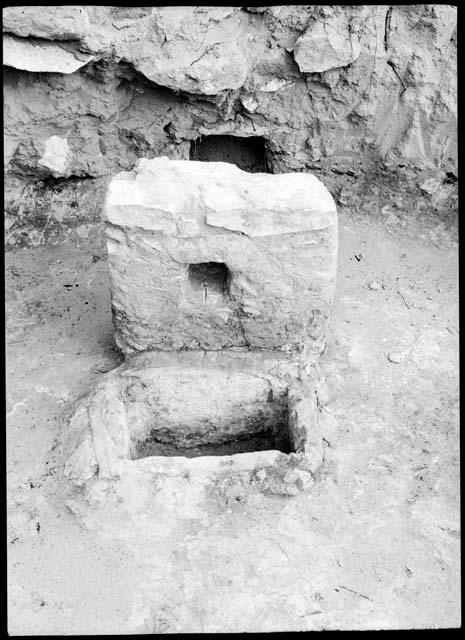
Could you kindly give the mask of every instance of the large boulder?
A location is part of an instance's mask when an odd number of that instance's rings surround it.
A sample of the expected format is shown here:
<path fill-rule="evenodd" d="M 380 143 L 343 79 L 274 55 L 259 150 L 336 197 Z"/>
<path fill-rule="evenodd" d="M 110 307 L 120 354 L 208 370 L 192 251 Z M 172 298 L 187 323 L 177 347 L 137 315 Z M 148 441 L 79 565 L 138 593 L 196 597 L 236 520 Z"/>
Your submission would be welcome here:
<path fill-rule="evenodd" d="M 350 25 L 346 14 L 340 14 L 328 19 L 315 21 L 309 29 L 297 40 L 294 50 L 294 57 L 301 71 L 307 73 L 323 72 L 328 70 L 347 66 L 358 58 L 361 52 L 360 42 L 356 34 L 351 32 Z"/>
<path fill-rule="evenodd" d="M 132 63 L 136 69 L 151 81 L 175 90 L 181 90 L 194 93 L 212 95 L 227 89 L 237 89 L 242 86 L 248 74 L 250 63 L 247 59 L 243 49 L 248 34 L 243 30 L 241 13 L 233 7 L 209 7 L 207 11 L 202 11 L 197 7 L 173 7 L 156 7 L 151 15 L 146 18 L 145 27 L 141 36 L 139 23 L 127 22 L 126 28 L 116 40 L 115 47 L 117 54 Z"/>

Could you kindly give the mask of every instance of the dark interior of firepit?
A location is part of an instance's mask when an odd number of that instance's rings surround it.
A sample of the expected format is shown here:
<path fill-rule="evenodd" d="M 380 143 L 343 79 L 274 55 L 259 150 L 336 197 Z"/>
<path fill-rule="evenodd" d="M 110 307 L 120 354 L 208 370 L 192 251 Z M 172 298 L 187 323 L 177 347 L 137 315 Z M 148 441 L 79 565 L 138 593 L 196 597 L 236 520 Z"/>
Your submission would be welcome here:
<path fill-rule="evenodd" d="M 154 456 L 219 456 L 258 451 L 273 450 L 289 453 L 292 449 L 289 423 L 288 390 L 286 383 L 237 370 L 230 366 L 220 367 L 173 366 L 147 368 L 136 376 L 127 378 L 123 394 L 127 423 L 130 428 L 130 459 L 139 459 Z"/>
<path fill-rule="evenodd" d="M 172 411 L 164 420 L 158 412 L 152 413 L 143 430 L 132 442 L 132 459 L 139 459 L 152 456 L 183 456 L 187 457 L 232 455 L 239 453 L 269 450 L 278 450 L 284 453 L 290 453 L 290 445 L 287 400 L 285 396 L 274 397 L 271 392 L 266 402 L 243 405 L 238 405 L 236 410 L 225 416 L 219 411 L 217 416 L 205 417 L 192 426 L 187 417 L 189 398 L 185 398 L 185 411 L 180 407 L 180 414 L 174 422 Z"/>
<path fill-rule="evenodd" d="M 279 425 L 283 433 L 279 434 L 266 431 L 251 436 L 239 438 L 226 442 L 198 444 L 194 446 L 178 446 L 172 443 L 159 441 L 159 436 L 156 432 L 146 440 L 137 444 L 134 452 L 133 459 L 139 459 L 154 456 L 183 456 L 189 458 L 204 456 L 223 456 L 241 453 L 270 450 L 276 450 L 286 453 L 290 453 L 289 439 L 284 434 L 287 430 L 287 425 Z"/>

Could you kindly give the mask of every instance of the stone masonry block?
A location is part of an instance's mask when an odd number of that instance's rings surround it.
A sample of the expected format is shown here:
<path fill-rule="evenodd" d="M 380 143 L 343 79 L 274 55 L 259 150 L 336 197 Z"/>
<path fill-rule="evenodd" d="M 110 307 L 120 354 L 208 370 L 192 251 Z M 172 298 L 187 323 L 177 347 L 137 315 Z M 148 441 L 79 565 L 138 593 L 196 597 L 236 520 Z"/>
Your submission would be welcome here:
<path fill-rule="evenodd" d="M 133 171 L 120 173 L 111 181 L 107 194 L 105 212 L 113 311 L 117 344 L 125 354 L 145 350 L 217 350 L 236 347 L 301 351 L 306 347 L 322 350 L 335 285 L 337 252 L 337 211 L 331 195 L 318 179 L 307 173 L 270 175 L 243 172 L 234 165 L 220 162 L 176 161 L 163 157 L 150 160 L 140 160 Z"/>

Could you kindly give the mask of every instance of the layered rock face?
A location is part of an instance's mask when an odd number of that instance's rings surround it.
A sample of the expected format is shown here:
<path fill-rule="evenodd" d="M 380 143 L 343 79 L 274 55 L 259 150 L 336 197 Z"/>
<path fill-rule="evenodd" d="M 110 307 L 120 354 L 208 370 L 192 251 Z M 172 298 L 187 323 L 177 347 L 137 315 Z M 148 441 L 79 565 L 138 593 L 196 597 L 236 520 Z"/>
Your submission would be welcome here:
<path fill-rule="evenodd" d="M 334 200 L 321 182 L 312 175 L 302 173 L 277 175 L 243 172 L 232 164 L 177 161 L 161 158 L 139 161 L 134 171 L 121 173 L 110 182 L 105 209 L 113 311 L 117 345 L 126 353 L 147 350 L 217 349 L 240 347 L 302 351 L 308 344 L 318 351 L 322 349 L 335 285 L 337 262 L 337 214 Z"/>
<path fill-rule="evenodd" d="M 219 160 L 228 136 L 243 140 L 258 138 L 264 143 L 264 164 L 270 173 L 311 172 L 325 183 L 339 206 L 358 214 L 375 215 L 389 211 L 401 218 L 436 214 L 441 221 L 453 218 L 456 206 L 456 8 L 448 5 L 364 6 L 280 5 L 267 7 L 136 7 L 80 6 L 7 7 L 3 12 L 5 81 L 6 246 L 31 246 L 60 240 L 74 228 L 83 235 L 101 219 L 105 188 L 112 174 L 132 169 L 139 158 L 165 156 L 174 159 L 190 159 L 194 147 L 217 135 L 215 160 Z"/>

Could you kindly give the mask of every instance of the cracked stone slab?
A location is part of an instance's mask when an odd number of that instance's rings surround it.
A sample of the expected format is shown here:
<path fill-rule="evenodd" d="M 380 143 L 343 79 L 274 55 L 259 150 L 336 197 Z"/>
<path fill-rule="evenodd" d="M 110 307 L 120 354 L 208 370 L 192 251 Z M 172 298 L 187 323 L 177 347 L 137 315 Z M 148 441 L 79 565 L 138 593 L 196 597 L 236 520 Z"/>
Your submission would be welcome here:
<path fill-rule="evenodd" d="M 294 49 L 294 57 L 301 71 L 307 73 L 323 72 L 328 70 L 347 66 L 356 60 L 361 52 L 361 46 L 357 35 L 351 32 L 349 23 L 345 14 L 317 21 L 297 40 Z"/>
<path fill-rule="evenodd" d="M 44 72 L 70 74 L 89 63 L 95 57 L 90 54 L 84 54 L 65 44 L 31 38 L 24 39 L 8 34 L 3 34 L 3 64 L 17 69 L 35 72 Z"/>
<path fill-rule="evenodd" d="M 240 9 L 235 7 L 209 7 L 188 7 L 158 7 L 153 9 L 143 33 L 143 41 L 140 43 L 140 29 L 136 23 L 133 37 L 123 33 L 117 40 L 116 48 L 119 55 L 131 62 L 137 70 L 153 82 L 173 89 L 208 95 L 212 95 L 227 89 L 238 89 L 243 85 L 250 70 L 250 62 L 242 47 L 248 36 Z"/>
<path fill-rule="evenodd" d="M 89 30 L 89 19 L 85 6 L 70 5 L 68 6 L 13 6 L 5 7 L 2 12 L 3 31 L 25 38 L 29 36 L 53 40 L 77 40 L 83 37 Z"/>
<path fill-rule="evenodd" d="M 111 181 L 107 194 L 105 214 L 116 344 L 126 353 L 145 350 L 208 349 L 244 347 L 301 351 L 307 347 L 317 352 L 323 348 L 336 277 L 337 213 L 333 199 L 322 183 L 312 175 L 305 173 L 272 175 L 247 173 L 230 164 L 181 161 L 158 158 L 151 160 L 141 160 L 133 171 L 119 174 Z M 192 279 L 192 270 L 199 265 L 223 265 L 226 276 L 221 284 L 207 274 L 202 282 Z"/>

